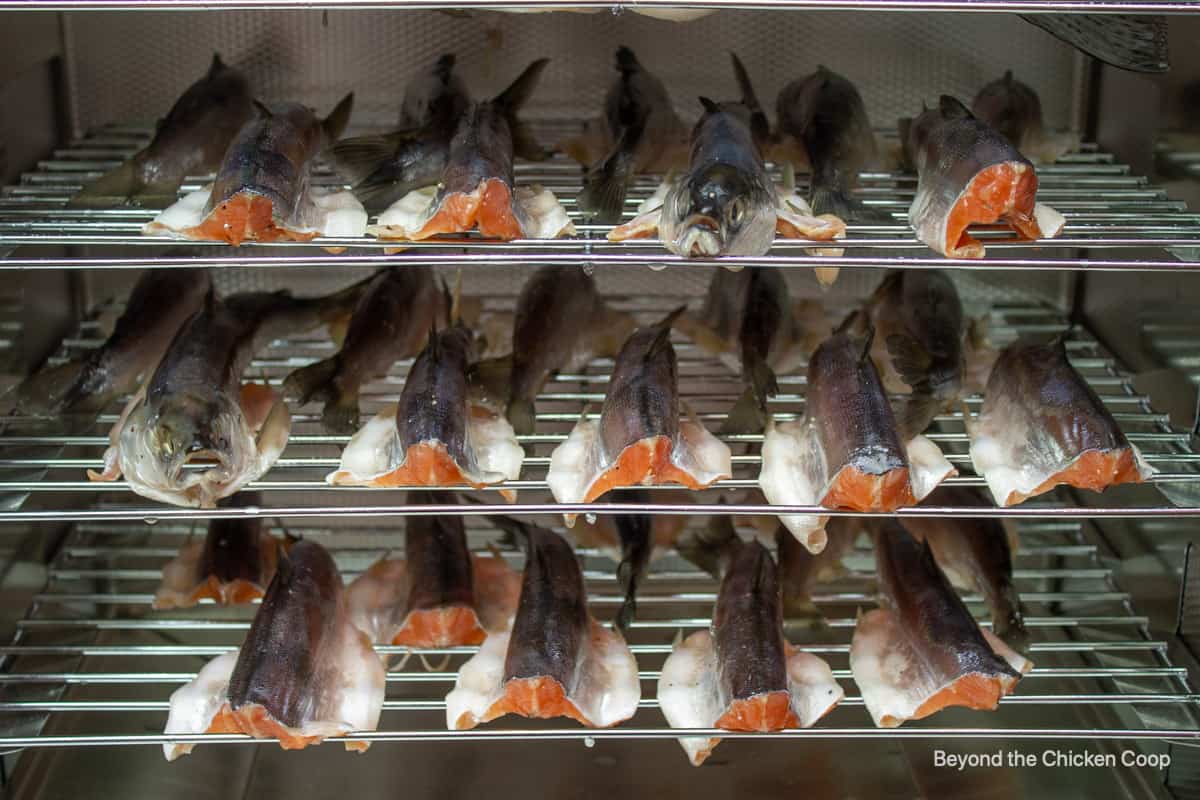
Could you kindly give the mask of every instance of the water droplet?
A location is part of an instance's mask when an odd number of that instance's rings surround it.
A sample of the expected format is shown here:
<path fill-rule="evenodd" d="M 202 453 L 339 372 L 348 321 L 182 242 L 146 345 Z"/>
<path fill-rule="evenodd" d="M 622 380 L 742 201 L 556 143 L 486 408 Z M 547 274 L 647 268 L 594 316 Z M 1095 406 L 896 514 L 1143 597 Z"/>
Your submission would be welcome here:
<path fill-rule="evenodd" d="M 595 745 L 595 739 L 590 736 L 586 736 L 583 741 L 586 748 L 593 748 Z"/>

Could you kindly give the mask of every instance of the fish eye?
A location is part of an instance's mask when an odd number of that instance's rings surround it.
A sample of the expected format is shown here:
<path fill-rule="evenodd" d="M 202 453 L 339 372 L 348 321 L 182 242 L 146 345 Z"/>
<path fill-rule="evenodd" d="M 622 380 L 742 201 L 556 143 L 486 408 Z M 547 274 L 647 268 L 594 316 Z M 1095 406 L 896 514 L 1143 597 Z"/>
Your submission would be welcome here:
<path fill-rule="evenodd" d="M 730 209 L 730 220 L 733 225 L 740 225 L 745 215 L 745 202 L 743 198 L 738 197 L 731 202 Z"/>

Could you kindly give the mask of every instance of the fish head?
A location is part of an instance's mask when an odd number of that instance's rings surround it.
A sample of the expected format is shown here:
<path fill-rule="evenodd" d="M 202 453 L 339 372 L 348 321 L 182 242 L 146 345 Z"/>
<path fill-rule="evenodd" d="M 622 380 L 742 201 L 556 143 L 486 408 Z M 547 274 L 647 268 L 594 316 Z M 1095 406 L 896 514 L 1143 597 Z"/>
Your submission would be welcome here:
<path fill-rule="evenodd" d="M 775 231 L 775 211 L 771 193 L 752 176 L 727 164 L 718 163 L 709 166 L 680 183 L 665 199 L 661 228 L 664 242 L 675 252 L 686 257 L 699 257 L 723 255 L 760 255 L 769 249 Z"/>

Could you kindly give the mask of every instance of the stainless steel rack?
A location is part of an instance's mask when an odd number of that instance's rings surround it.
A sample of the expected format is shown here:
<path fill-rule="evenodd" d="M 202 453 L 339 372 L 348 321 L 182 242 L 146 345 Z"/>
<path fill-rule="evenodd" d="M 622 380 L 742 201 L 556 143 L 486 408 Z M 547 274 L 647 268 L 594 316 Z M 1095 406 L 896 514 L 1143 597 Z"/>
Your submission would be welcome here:
<path fill-rule="evenodd" d="M 163 10 L 200 10 L 213 8 L 231 10 L 342 9 L 378 9 L 401 8 L 409 10 L 435 9 L 522 10 L 550 11 L 585 10 L 620 12 L 626 9 L 634 11 L 771 10 L 791 9 L 820 10 L 1001 12 L 1022 14 L 1060 12 L 1095 13 L 1187 13 L 1190 9 L 1188 0 L 691 0 L 681 3 L 670 0 L 637 0 L 627 3 L 598 0 L 523 0 L 516 2 L 489 0 L 467 0 L 451 3 L 420 0 L 227 0 L 0 0 L 0 10 L 60 10 L 64 11 L 156 9 Z"/>

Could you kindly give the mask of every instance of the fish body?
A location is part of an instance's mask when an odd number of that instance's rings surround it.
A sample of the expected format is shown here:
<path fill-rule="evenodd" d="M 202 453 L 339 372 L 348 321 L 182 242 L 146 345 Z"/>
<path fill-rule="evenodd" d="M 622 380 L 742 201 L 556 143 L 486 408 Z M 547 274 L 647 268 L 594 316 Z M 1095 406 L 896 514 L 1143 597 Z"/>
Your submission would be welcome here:
<path fill-rule="evenodd" d="M 830 518 L 825 528 L 827 539 L 825 547 L 816 555 L 805 548 L 781 523 L 776 531 L 780 593 L 786 619 L 797 619 L 819 626 L 822 622 L 820 613 L 812 601 L 811 594 L 814 584 L 840 576 L 846 572 L 842 560 L 853 548 L 861 527 L 860 519 L 840 516 Z"/>
<path fill-rule="evenodd" d="M 857 184 L 859 173 L 875 164 L 878 157 L 877 145 L 861 95 L 851 81 L 821 65 L 815 73 L 788 84 L 779 94 L 776 107 L 780 133 L 793 137 L 803 144 L 812 168 L 811 190 L 809 204 L 815 214 L 832 214 L 848 222 L 890 220 L 890 215 L 871 209 L 852 197 L 852 191 Z"/>
<path fill-rule="evenodd" d="M 971 459 L 977 473 L 984 477 L 997 505 L 1014 505 L 1062 484 L 1099 491 L 1113 484 L 1144 481 L 1154 473 L 1135 445 L 1129 442 L 1102 401 L 1069 361 L 1063 336 L 1047 344 L 1030 339 L 1018 340 L 1004 349 L 991 370 L 979 418 L 968 421 Z"/>
<path fill-rule="evenodd" d="M 1033 665 L 989 632 L 980 628 L 939 567 L 928 545 L 917 542 L 894 518 L 884 521 L 875 537 L 875 553 L 882 607 L 859 617 L 851 645 L 850 666 L 868 710 L 878 727 L 895 727 L 910 719 L 921 719 L 951 705 L 991 711 Z"/>
<path fill-rule="evenodd" d="M 148 146 L 131 157 L 129 161 L 87 186 L 69 202 L 70 207 L 105 206 L 126 203 L 163 208 L 175 200 L 177 191 L 187 176 L 211 173 L 218 167 L 230 144 L 241 129 L 256 114 L 249 84 L 241 73 L 223 63 L 215 53 L 209 69 L 203 78 L 188 87 L 158 124 L 154 137 Z"/>
<path fill-rule="evenodd" d="M 1031 87 L 1015 79 L 1010 69 L 1003 77 L 984 86 L 973 100 L 972 114 L 1005 137 L 1015 148 L 1035 162 L 1052 163 L 1066 153 L 1079 148 L 1078 136 L 1070 134 L 1055 135 L 1045 130 L 1040 99 Z"/>
<path fill-rule="evenodd" d="M 969 112 L 957 99 L 943 95 L 937 108 L 927 110 L 910 123 L 904 143 L 907 155 L 918 171 L 918 188 L 909 212 L 909 221 L 920 240 L 937 252 L 955 258 L 983 258 L 985 247 L 966 232 L 969 225 L 1003 222 L 1026 239 L 1055 238 L 1061 231 L 1065 220 L 1056 210 L 1036 202 L 1038 179 L 1033 165 L 1005 137 Z"/>
<path fill-rule="evenodd" d="M 489 636 L 478 652 L 460 669 L 454 688 L 446 698 L 447 726 L 451 729 L 470 728 L 509 713 L 538 718 L 565 716 L 591 727 L 610 727 L 634 715 L 641 694 L 635 659 L 620 634 L 603 627 L 588 614 L 585 583 L 577 560 L 568 543 L 554 532 L 515 522 L 526 553 L 519 603 L 511 632 Z"/>
<path fill-rule="evenodd" d="M 449 309 L 431 268 L 416 266 L 380 270 L 363 290 L 351 316 L 342 345 L 337 354 L 293 372 L 284 383 L 285 393 L 297 397 L 302 404 L 317 399 L 325 403 L 322 419 L 323 426 L 332 433 L 351 433 L 359 427 L 359 393 L 363 384 L 387 372 L 395 361 L 417 355 L 425 345 L 430 329 L 448 323 Z"/>
<path fill-rule="evenodd" d="M 283 558 L 240 649 L 212 660 L 195 680 L 173 693 L 165 733 L 243 733 L 259 738 L 278 738 L 283 749 L 297 749 L 354 731 L 375 729 L 382 709 L 385 687 L 385 671 L 365 635 L 350 623 L 340 572 L 327 551 L 313 541 L 300 541 Z M 166 744 L 163 749 L 169 761 L 191 750 L 193 745 Z M 348 750 L 365 751 L 370 743 L 357 742 L 345 744 Z"/>
<path fill-rule="evenodd" d="M 211 285 L 208 270 L 183 268 L 145 271 L 131 291 L 124 310 L 108 338 L 101 346 L 75 361 L 41 370 L 28 378 L 16 391 L 16 407 L 19 412 L 41 414 L 97 414 L 122 394 L 136 390 L 139 381 L 156 366 L 181 325 L 202 307 Z"/>
<path fill-rule="evenodd" d="M 1079 50 L 1108 64 L 1131 71 L 1154 73 L 1166 72 L 1169 68 L 1169 54 L 1166 16 L 1143 14 L 1098 14 L 1052 13 L 1021 15 L 1023 20 L 1040 28 Z"/>

